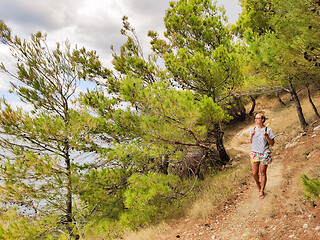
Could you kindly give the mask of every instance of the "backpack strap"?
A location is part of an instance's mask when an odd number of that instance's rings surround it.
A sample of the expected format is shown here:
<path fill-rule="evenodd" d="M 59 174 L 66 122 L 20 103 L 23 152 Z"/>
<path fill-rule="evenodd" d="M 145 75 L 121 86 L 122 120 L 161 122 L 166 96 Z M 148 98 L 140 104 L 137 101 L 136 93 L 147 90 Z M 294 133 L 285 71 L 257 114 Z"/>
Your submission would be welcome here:
<path fill-rule="evenodd" d="M 265 127 L 265 131 L 267 134 L 267 127 Z M 268 140 L 266 144 L 268 145 L 266 146 L 269 146 Z"/>

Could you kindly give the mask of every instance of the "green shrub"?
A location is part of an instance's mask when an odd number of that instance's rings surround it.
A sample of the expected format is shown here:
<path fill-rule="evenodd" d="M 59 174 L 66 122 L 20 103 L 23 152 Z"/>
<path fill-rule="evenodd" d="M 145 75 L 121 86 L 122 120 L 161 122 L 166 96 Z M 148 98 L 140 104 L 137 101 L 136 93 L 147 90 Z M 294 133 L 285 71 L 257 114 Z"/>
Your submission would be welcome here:
<path fill-rule="evenodd" d="M 17 213 L 17 208 L 11 208 L 4 211 L 0 214 L 0 240 L 13 240 L 20 239 L 18 240 L 41 239 L 48 239 L 46 240 L 55 239 L 60 239 L 61 233 L 54 231 L 54 226 L 58 220 L 56 216 L 49 216 L 38 218 L 34 218 L 30 216 L 22 216 Z"/>
<path fill-rule="evenodd" d="M 118 221 L 113 221 L 115 220 L 104 218 L 106 219 L 93 219 L 88 222 L 84 229 L 83 239 L 87 240 L 106 239 L 113 239 L 118 238 L 123 236 L 125 228 L 121 227 Z"/>
<path fill-rule="evenodd" d="M 180 180 L 177 176 L 150 173 L 146 175 L 135 174 L 130 177 L 128 181 L 129 185 L 124 194 L 125 200 L 126 212 L 121 217 L 121 223 L 134 229 L 144 226 L 150 223 L 154 223 L 169 216 L 177 208 L 179 201 L 179 197 L 175 190 L 178 188 Z"/>
<path fill-rule="evenodd" d="M 316 178 L 310 179 L 312 178 L 307 177 L 305 173 L 303 176 L 302 174 L 302 181 L 304 186 L 307 193 L 306 196 L 307 198 L 316 197 L 318 199 L 320 199 L 320 180 Z"/>
<path fill-rule="evenodd" d="M 86 206 L 86 212 L 81 212 L 86 218 L 86 220 L 102 218 L 100 219 L 106 218 L 116 220 L 118 220 L 119 216 L 123 211 L 124 206 L 123 203 L 123 193 L 126 188 L 126 180 L 128 177 L 129 173 L 121 169 L 105 169 L 101 170 L 92 170 L 80 178 L 78 182 L 74 181 L 74 185 L 77 187 L 78 195 L 81 200 Z"/>

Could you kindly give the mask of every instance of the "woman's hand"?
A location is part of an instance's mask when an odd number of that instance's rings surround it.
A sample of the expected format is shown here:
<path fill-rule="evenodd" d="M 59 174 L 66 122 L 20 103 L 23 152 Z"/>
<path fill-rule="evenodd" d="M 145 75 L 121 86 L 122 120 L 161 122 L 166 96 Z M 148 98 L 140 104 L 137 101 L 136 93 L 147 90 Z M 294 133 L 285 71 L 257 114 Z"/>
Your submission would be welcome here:
<path fill-rule="evenodd" d="M 268 132 L 263 131 L 263 135 L 264 135 L 266 139 L 269 144 L 269 145 L 273 146 L 275 142 L 274 139 L 270 139 L 267 133 Z"/>

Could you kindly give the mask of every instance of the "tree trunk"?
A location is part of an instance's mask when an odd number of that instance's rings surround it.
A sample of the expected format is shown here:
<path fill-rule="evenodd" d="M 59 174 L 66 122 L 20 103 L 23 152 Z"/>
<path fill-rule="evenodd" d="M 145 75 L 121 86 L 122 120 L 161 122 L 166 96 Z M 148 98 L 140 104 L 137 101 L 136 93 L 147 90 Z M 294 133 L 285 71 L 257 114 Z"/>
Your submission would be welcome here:
<path fill-rule="evenodd" d="M 65 140 L 64 146 L 64 150 L 66 167 L 66 173 L 67 177 L 66 182 L 66 224 L 65 222 L 68 232 L 69 236 L 75 237 L 73 235 L 73 229 L 72 222 L 73 224 L 72 213 L 72 190 L 71 171 L 71 162 L 69 152 L 69 147 L 68 140 Z"/>
<path fill-rule="evenodd" d="M 311 96 L 310 90 L 308 85 L 306 85 L 308 96 L 309 101 L 312 106 L 313 109 L 317 117 L 320 118 L 320 116 L 315 105 L 314 104 L 312 99 Z"/>
<path fill-rule="evenodd" d="M 200 174 L 201 167 L 203 164 L 208 155 L 208 150 L 203 150 L 205 151 L 203 155 L 199 161 L 196 165 L 195 170 L 194 168 L 194 173 L 197 179 L 203 179 L 203 176 L 201 175 Z"/>
<path fill-rule="evenodd" d="M 251 96 L 250 97 L 252 101 L 252 105 L 249 113 L 250 117 L 253 113 L 256 105 L 256 98 Z"/>
<path fill-rule="evenodd" d="M 299 99 L 295 90 L 292 83 L 291 79 L 289 79 L 289 87 L 290 93 L 295 104 L 296 105 L 296 109 L 300 123 L 300 124 L 304 131 L 305 130 L 306 130 L 307 125 L 308 125 L 305 119 L 303 114 L 301 105 Z"/>
<path fill-rule="evenodd" d="M 80 239 L 79 235 L 74 233 L 74 228 L 73 224 L 74 224 L 73 220 L 72 203 L 72 175 L 71 168 L 70 149 L 68 139 L 65 139 L 64 144 L 64 155 L 66 167 L 66 178 L 67 176 L 66 183 L 66 214 L 65 216 L 66 220 L 65 224 L 69 235 L 69 238 L 74 239 Z"/>
<path fill-rule="evenodd" d="M 216 147 L 220 158 L 220 164 L 222 165 L 226 165 L 230 160 L 230 159 L 224 147 L 223 141 L 223 137 L 224 133 L 221 128 L 219 124 L 215 124 L 215 132 L 214 134 Z"/>
<path fill-rule="evenodd" d="M 246 110 L 244 106 L 243 105 L 242 100 L 241 102 L 241 97 L 238 97 L 234 96 L 235 101 L 236 101 L 239 108 L 240 114 L 237 114 L 241 121 L 244 121 L 246 117 Z"/>
<path fill-rule="evenodd" d="M 166 154 L 159 158 L 158 172 L 163 174 L 168 175 L 169 160 L 169 156 Z"/>
<path fill-rule="evenodd" d="M 285 107 L 286 105 L 282 100 L 280 97 L 278 92 L 277 91 L 276 96 L 280 104 Z"/>

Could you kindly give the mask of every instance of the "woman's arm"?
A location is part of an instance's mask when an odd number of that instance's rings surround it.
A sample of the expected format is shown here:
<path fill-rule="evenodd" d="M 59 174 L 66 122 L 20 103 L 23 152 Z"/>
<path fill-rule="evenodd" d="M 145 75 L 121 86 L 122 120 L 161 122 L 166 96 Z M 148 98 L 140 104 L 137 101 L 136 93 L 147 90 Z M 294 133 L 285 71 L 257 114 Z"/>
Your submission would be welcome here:
<path fill-rule="evenodd" d="M 274 139 L 269 138 L 268 134 L 264 131 L 263 133 L 266 138 L 266 139 L 269 144 L 269 145 L 273 146 L 275 142 Z"/>
<path fill-rule="evenodd" d="M 255 135 L 255 131 L 253 130 L 252 129 L 250 137 L 250 141 L 252 144 L 252 140 L 254 133 Z"/>

